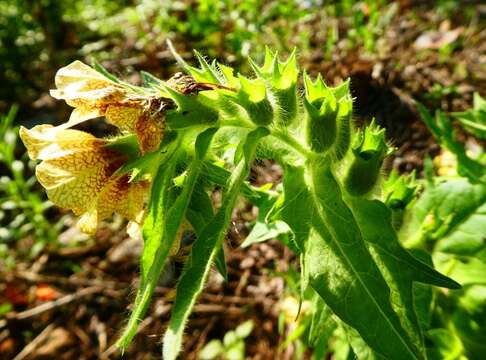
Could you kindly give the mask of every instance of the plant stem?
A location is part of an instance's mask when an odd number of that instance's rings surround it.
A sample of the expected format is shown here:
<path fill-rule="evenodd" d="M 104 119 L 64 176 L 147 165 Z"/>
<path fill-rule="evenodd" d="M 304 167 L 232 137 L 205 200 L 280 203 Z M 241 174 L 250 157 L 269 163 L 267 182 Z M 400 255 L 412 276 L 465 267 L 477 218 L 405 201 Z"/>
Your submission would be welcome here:
<path fill-rule="evenodd" d="M 294 149 L 294 150 L 302 155 L 306 158 L 312 158 L 314 157 L 312 152 L 308 150 L 293 136 L 288 132 L 280 130 L 275 130 L 271 132 L 271 135 L 277 138 Z"/>

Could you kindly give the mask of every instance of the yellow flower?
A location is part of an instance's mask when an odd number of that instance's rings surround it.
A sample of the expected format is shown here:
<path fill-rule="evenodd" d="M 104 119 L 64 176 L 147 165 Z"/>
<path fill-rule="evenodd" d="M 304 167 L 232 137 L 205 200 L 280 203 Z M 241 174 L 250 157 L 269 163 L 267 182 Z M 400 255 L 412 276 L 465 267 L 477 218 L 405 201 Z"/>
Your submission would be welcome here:
<path fill-rule="evenodd" d="M 149 182 L 145 180 L 130 183 L 128 174 L 119 175 L 114 172 L 126 161 L 125 156 L 106 148 L 107 141 L 78 130 L 65 129 L 48 125 L 39 125 L 29 130 L 21 126 L 20 135 L 28 151 L 29 156 L 34 160 L 43 160 L 36 168 L 36 175 L 40 183 L 45 189 L 50 200 L 58 206 L 72 210 L 74 214 L 81 217 L 78 223 L 79 228 L 85 233 L 95 233 L 98 222 L 109 217 L 116 212 L 131 221 L 142 222 L 143 212 L 150 186 Z"/>
<path fill-rule="evenodd" d="M 454 155 L 450 151 L 444 150 L 432 160 L 437 170 L 438 175 L 443 176 L 453 176 L 457 175 L 457 161 Z"/>
<path fill-rule="evenodd" d="M 165 120 L 163 111 L 165 104 L 161 98 L 151 98 L 147 96 L 142 96 L 136 93 L 128 86 L 115 82 L 87 65 L 79 61 L 75 61 L 58 71 L 55 78 L 56 89 L 50 91 L 53 98 L 65 100 L 67 104 L 75 108 L 72 113 L 68 122 L 61 126 L 61 128 L 69 128 L 90 119 L 103 116 L 111 123 L 122 130 L 135 133 L 142 153 L 153 151 L 157 150 L 163 137 Z"/>

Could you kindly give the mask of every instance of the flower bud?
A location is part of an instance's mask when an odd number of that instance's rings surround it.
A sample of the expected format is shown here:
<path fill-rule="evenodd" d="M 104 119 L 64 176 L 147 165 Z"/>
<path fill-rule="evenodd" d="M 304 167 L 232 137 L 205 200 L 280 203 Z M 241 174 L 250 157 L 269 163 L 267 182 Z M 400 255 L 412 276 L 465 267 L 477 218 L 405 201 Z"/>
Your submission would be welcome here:
<path fill-rule="evenodd" d="M 390 209 L 392 213 L 392 223 L 395 230 L 399 230 L 402 224 L 405 209 L 409 203 L 413 201 L 415 195 L 419 189 L 419 185 L 415 179 L 415 171 L 409 175 L 403 176 L 399 176 L 397 172 L 393 169 L 383 186 L 383 198 L 385 203 Z"/>
<path fill-rule="evenodd" d="M 338 111 L 338 106 L 335 97 L 331 94 L 325 98 L 319 98 L 309 102 L 306 96 L 304 100 L 304 105 L 307 115 L 307 128 L 306 130 L 307 140 L 312 150 L 319 153 L 325 152 L 334 144 L 336 137 L 336 119 Z"/>
<path fill-rule="evenodd" d="M 281 62 L 278 58 L 277 52 L 273 53 L 267 48 L 263 66 L 257 66 L 250 58 L 250 63 L 258 77 L 264 79 L 267 83 L 270 92 L 273 96 L 278 106 L 276 108 L 277 118 L 277 122 L 288 125 L 297 118 L 298 109 L 297 86 L 297 82 L 299 71 L 296 64 L 296 51 L 295 49 L 285 62 Z"/>
<path fill-rule="evenodd" d="M 352 161 L 345 178 L 344 183 L 347 192 L 354 196 L 359 196 L 364 195 L 371 191 L 375 185 L 378 179 L 384 158 L 390 150 L 385 141 L 385 130 L 378 127 L 373 121 L 359 136 L 358 145 L 352 149 L 353 157 Z"/>
<path fill-rule="evenodd" d="M 218 120 L 218 112 L 211 106 L 215 101 L 207 95 L 202 93 L 195 95 L 185 95 L 174 89 L 166 83 L 161 83 L 160 88 L 164 90 L 177 105 L 177 110 L 167 111 L 166 118 L 167 125 L 172 129 L 177 129 L 200 125 L 210 125 L 214 123 Z"/>
<path fill-rule="evenodd" d="M 337 160 L 343 159 L 349 149 L 351 141 L 351 133 L 352 113 L 353 105 L 351 97 L 348 95 L 340 100 L 338 110 L 336 121 L 336 142 L 334 148 L 334 153 Z"/>
<path fill-rule="evenodd" d="M 312 150 L 319 152 L 323 152 L 327 150 L 332 146 L 335 157 L 339 160 L 343 158 L 349 148 L 351 128 L 352 102 L 351 96 L 349 92 L 349 80 L 334 88 L 329 87 L 325 84 L 320 73 L 314 83 L 306 73 L 304 73 L 304 81 L 306 93 L 304 100 L 304 104 L 307 114 L 307 138 Z"/>
<path fill-rule="evenodd" d="M 267 90 L 264 81 L 261 79 L 257 79 L 251 80 L 239 75 L 240 88 L 238 93 L 234 99 L 234 101 L 245 109 L 251 121 L 257 125 L 262 126 L 268 125 L 272 122 L 274 115 L 272 106 L 267 97 Z"/>

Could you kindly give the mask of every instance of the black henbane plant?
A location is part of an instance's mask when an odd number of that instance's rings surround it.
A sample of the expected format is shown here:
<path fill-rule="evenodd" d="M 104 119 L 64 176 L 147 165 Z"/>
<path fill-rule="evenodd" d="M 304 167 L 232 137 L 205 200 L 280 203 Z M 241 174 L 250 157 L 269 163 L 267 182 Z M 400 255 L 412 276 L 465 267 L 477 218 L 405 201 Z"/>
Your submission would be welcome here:
<path fill-rule="evenodd" d="M 295 52 L 284 62 L 268 50 L 262 67 L 250 60 L 256 76 L 248 78 L 215 61 L 209 64 L 196 52 L 201 68 L 193 68 L 177 57 L 188 75 L 177 74 L 166 83 L 144 72 L 145 87 L 136 87 L 117 79 L 98 66 L 95 70 L 77 61 L 57 73 L 55 95 L 76 108 L 68 123 L 56 128 L 45 125 L 20 132 L 32 158 L 42 159 L 36 174 L 52 200 L 82 216 L 80 224 L 83 229 L 93 232 L 98 221 L 116 211 L 130 219 L 132 234 L 140 225 L 144 243 L 141 265 L 141 280 L 131 317 L 118 345 L 124 350 L 128 347 L 147 309 L 164 263 L 179 248 L 181 228 L 190 224 L 198 235 L 177 286 L 177 294 L 163 344 L 164 360 L 175 359 L 180 351 L 185 323 L 214 263 L 225 277 L 223 242 L 237 198 L 242 195 L 261 209 L 258 221 L 247 243 L 277 236 L 301 256 L 301 289 L 314 289 L 321 303 L 314 311 L 329 308 L 344 324 L 356 352 L 387 359 L 425 359 L 424 342 L 414 296 L 414 281 L 456 290 L 458 284 L 417 259 L 399 244 L 394 226 L 399 226 L 401 213 L 415 191 L 412 179 L 393 177 L 385 183 L 382 179 L 381 166 L 390 149 L 385 140 L 385 132 L 373 123 L 362 130 L 355 130 L 352 121 L 353 104 L 347 81 L 334 88 L 326 86 L 320 75 L 315 81 L 303 73 L 304 93 L 298 87 L 299 74 Z M 254 157 L 275 159 L 284 169 L 282 192 L 255 188 L 246 181 Z M 99 139 L 68 127 L 101 115 L 122 130 L 122 137 Z M 222 203 L 215 207 L 208 195 L 216 186 L 223 189 Z M 314 316 L 316 329 L 321 317 Z"/>

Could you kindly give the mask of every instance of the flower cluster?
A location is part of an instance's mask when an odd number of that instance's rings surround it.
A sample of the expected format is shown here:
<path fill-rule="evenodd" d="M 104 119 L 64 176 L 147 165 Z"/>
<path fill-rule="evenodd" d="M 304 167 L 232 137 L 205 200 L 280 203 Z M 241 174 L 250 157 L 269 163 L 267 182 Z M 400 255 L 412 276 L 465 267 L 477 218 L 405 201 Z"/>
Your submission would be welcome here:
<path fill-rule="evenodd" d="M 108 145 L 114 140 L 101 139 L 82 131 L 70 128 L 92 118 L 104 116 L 108 122 L 118 127 L 121 131 L 135 134 L 140 154 L 157 150 L 162 140 L 164 131 L 164 102 L 159 98 L 153 98 L 137 93 L 135 88 L 126 84 L 117 82 L 79 61 L 76 61 L 59 70 L 55 79 L 57 89 L 50 92 L 53 97 L 64 100 L 74 109 L 68 122 L 56 127 L 49 125 L 39 125 L 29 130 L 23 127 L 20 130 L 20 135 L 32 160 L 43 160 L 36 168 L 36 176 L 45 189 L 50 200 L 58 206 L 72 210 L 80 219 L 77 226 L 84 232 L 95 233 L 99 221 L 109 217 L 115 212 L 136 223 L 143 221 L 144 208 L 150 191 L 150 179 L 144 178 L 137 181 L 130 181 L 129 175 L 116 172 L 128 161 L 128 155 L 116 150 Z"/>
<path fill-rule="evenodd" d="M 51 96 L 57 99 L 61 99 L 74 108 L 69 120 L 63 127 L 65 128 L 74 126 L 89 119 L 104 116 L 108 122 L 116 126 L 121 130 L 135 133 L 142 153 L 157 150 L 163 137 L 164 127 L 164 118 L 163 111 L 165 103 L 159 98 L 152 98 L 136 92 L 133 88 L 122 83 L 117 83 L 90 67 L 79 61 L 75 61 L 58 71 L 55 78 L 56 89 L 51 91 Z"/>

